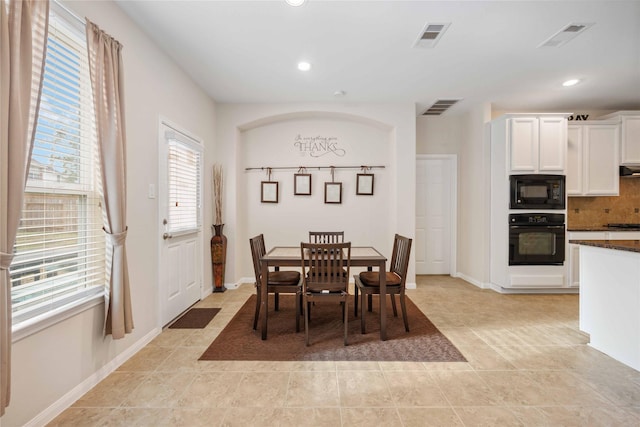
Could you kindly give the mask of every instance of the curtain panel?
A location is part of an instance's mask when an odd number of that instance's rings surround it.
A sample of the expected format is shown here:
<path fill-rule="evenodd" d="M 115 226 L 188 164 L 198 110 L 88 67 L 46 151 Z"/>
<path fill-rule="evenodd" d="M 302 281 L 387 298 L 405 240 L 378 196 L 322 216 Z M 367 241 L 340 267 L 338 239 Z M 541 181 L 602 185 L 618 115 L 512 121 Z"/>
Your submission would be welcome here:
<path fill-rule="evenodd" d="M 105 299 L 105 318 L 104 331 L 105 335 L 111 334 L 114 339 L 120 339 L 133 330 L 133 323 L 125 242 L 127 233 L 126 218 L 126 144 L 124 98 L 124 77 L 121 53 L 122 48 L 121 44 L 103 31 L 98 26 L 87 19 L 86 24 L 87 44 L 91 82 L 95 108 L 97 137 L 102 178 L 104 229 L 107 236 L 106 258 L 107 272 Z"/>
<path fill-rule="evenodd" d="M 0 0 L 0 269 L 0 417 L 4 414 L 10 400 L 11 347 L 12 343 L 11 332 L 12 324 L 10 266 L 13 256 L 13 249 L 22 209 L 23 197 L 30 161 L 42 86 L 48 27 L 49 7 L 49 0 Z"/>

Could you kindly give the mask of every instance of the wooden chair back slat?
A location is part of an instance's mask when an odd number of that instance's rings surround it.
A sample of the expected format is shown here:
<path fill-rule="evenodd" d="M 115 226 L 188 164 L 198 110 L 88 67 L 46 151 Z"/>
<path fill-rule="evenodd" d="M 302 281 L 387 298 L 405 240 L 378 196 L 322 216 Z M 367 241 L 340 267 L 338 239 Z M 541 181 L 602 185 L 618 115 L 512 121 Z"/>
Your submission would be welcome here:
<path fill-rule="evenodd" d="M 343 243 L 344 241 L 344 231 L 336 232 L 331 232 L 309 231 L 309 243 L 320 243 L 324 244 Z"/>

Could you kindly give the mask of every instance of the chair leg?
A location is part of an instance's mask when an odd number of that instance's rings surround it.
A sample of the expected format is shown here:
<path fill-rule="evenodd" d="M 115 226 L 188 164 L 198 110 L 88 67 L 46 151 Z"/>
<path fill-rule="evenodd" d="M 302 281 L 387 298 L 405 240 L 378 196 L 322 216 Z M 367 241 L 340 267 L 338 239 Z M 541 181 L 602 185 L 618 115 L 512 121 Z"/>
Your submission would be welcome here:
<path fill-rule="evenodd" d="M 303 316 L 303 305 L 302 307 L 303 301 L 303 296 L 301 291 L 298 295 L 299 295 L 299 312 L 300 316 Z"/>
<path fill-rule="evenodd" d="M 348 328 L 348 295 L 347 295 L 344 301 L 343 313 L 344 319 L 344 345 L 347 346 L 348 344 L 347 340 Z"/>
<path fill-rule="evenodd" d="M 360 307 L 361 313 L 361 333 L 365 335 L 365 295 L 364 291 L 361 295 L 361 309 Z"/>
<path fill-rule="evenodd" d="M 409 332 L 409 328 L 407 312 L 406 307 L 405 299 L 405 295 L 401 293 L 400 297 L 400 301 L 402 313 L 403 318 L 406 332 Z"/>
<path fill-rule="evenodd" d="M 309 302 L 303 299 L 303 306 L 305 321 L 305 340 L 306 346 L 309 346 Z"/>
<path fill-rule="evenodd" d="M 359 289 L 357 285 L 357 283 L 354 287 L 354 313 L 355 317 L 358 317 L 358 299 Z"/>
<path fill-rule="evenodd" d="M 396 317 L 398 316 L 396 303 L 395 299 L 395 295 L 394 294 L 390 294 L 390 296 L 392 304 L 393 311 L 394 317 Z"/>
<path fill-rule="evenodd" d="M 368 301 L 368 311 L 371 312 L 372 312 L 373 303 L 372 302 L 372 294 L 368 294 L 367 303 Z"/>
<path fill-rule="evenodd" d="M 274 300 L 274 309 L 275 311 L 279 311 L 279 293 L 275 293 Z"/>
<path fill-rule="evenodd" d="M 256 330 L 259 317 L 260 308 L 261 302 L 261 293 L 259 288 L 255 288 L 257 289 L 257 295 L 255 313 L 253 327 L 254 330 Z"/>
<path fill-rule="evenodd" d="M 300 313 L 301 305 L 300 301 L 299 294 L 296 294 L 295 298 L 296 302 L 295 308 L 296 318 L 296 332 L 297 334 L 300 330 Z"/>

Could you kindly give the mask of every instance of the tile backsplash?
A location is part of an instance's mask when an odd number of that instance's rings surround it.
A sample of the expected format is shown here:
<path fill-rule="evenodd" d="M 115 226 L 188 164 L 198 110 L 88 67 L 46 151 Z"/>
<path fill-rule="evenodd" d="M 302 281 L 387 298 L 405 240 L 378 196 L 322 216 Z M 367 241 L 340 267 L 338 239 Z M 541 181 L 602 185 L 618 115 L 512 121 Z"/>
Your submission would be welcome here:
<path fill-rule="evenodd" d="M 640 178 L 620 178 L 620 196 L 571 197 L 568 198 L 567 217 L 567 225 L 573 227 L 598 227 L 610 223 L 640 223 Z"/>

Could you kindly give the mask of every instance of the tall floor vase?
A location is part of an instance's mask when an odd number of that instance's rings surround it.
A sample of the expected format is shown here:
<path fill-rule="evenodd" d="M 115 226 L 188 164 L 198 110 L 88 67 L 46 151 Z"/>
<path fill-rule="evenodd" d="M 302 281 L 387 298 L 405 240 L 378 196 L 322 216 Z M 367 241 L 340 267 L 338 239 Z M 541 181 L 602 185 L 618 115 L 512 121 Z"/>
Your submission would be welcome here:
<path fill-rule="evenodd" d="M 226 289 L 224 285 L 226 259 L 227 243 L 227 238 L 223 233 L 224 224 L 213 224 L 214 231 L 214 235 L 211 239 L 211 251 L 214 287 L 213 292 L 224 292 Z"/>

